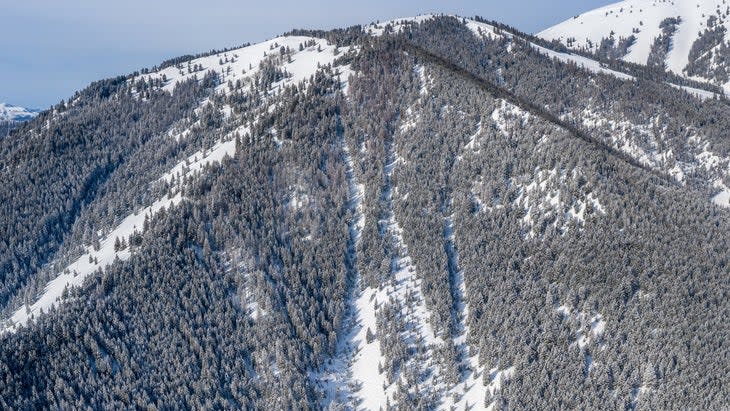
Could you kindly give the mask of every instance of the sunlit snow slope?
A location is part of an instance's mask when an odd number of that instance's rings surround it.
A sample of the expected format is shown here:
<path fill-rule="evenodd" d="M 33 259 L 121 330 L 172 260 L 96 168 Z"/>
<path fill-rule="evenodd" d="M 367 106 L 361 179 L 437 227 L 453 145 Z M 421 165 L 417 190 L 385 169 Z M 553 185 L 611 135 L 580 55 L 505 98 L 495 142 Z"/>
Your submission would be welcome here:
<path fill-rule="evenodd" d="M 27 121 L 37 116 L 37 112 L 24 108 L 11 105 L 4 103 L 0 103 L 0 122 L 8 121 L 13 122 L 18 122 Z"/>
<path fill-rule="evenodd" d="M 718 66 L 723 72 L 727 69 L 728 61 L 718 56 L 727 51 L 729 37 L 726 33 L 729 26 L 730 5 L 722 0 L 659 1 L 641 0 L 627 0 L 597 9 L 571 18 L 562 23 L 538 33 L 538 36 L 548 40 L 558 40 L 572 48 L 597 52 L 603 39 L 612 37 L 617 41 L 634 37 L 633 43 L 622 58 L 626 61 L 646 65 L 658 39 L 663 33 L 662 23 L 671 18 L 681 18 L 671 34 L 669 47 L 664 58 L 666 68 L 677 74 L 719 85 L 730 91 L 730 82 L 725 75 L 715 76 Z M 706 59 L 708 67 L 705 73 L 698 73 L 688 68 L 688 64 L 699 59 Z M 703 34 L 709 29 L 716 32 L 717 36 L 711 37 Z"/>

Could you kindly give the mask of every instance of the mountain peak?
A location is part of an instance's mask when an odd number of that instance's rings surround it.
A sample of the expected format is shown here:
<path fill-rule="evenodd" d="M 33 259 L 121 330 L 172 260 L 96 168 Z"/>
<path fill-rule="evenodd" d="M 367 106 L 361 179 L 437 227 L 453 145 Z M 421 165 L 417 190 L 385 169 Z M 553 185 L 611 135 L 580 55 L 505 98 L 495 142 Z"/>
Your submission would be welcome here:
<path fill-rule="evenodd" d="M 38 110 L 34 110 L 16 106 L 4 103 L 0 103 L 0 122 L 22 122 L 30 120 L 38 115 Z"/>

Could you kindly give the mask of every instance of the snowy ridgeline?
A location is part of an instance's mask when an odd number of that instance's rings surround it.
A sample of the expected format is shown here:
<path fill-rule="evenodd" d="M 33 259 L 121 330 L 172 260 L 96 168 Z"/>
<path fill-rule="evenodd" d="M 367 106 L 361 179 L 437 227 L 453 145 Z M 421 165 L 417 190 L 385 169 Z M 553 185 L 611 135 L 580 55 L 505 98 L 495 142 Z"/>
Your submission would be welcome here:
<path fill-rule="evenodd" d="M 126 241 L 132 235 L 143 231 L 145 219 L 151 218 L 161 210 L 177 205 L 185 199 L 179 194 L 180 185 L 187 179 L 194 178 L 208 165 L 222 162 L 224 158 L 235 155 L 235 136 L 243 136 L 250 132 L 250 125 L 245 125 L 226 135 L 208 149 L 202 149 L 180 162 L 158 179 L 173 184 L 168 195 L 124 218 L 120 224 L 106 231 L 98 245 L 84 245 L 85 252 L 70 264 L 54 279 L 48 283 L 41 294 L 32 302 L 17 309 L 10 317 L 1 323 L 0 334 L 17 330 L 18 326 L 26 325 L 31 320 L 61 304 L 69 288 L 81 286 L 86 278 L 118 260 L 124 261 L 131 256 L 131 247 L 119 248 L 117 239 Z M 192 78 L 200 79 L 210 70 L 220 72 L 223 80 L 216 93 L 231 93 L 228 80 L 249 79 L 258 71 L 259 65 L 272 54 L 278 54 L 281 47 L 290 47 L 292 58 L 281 63 L 281 67 L 289 76 L 270 86 L 269 93 L 274 92 L 285 85 L 304 83 L 322 67 L 333 64 L 340 52 L 335 46 L 328 44 L 325 40 L 307 37 L 280 37 L 275 39 L 218 55 L 192 60 L 190 65 L 198 67 L 197 71 L 188 73 L 175 67 L 171 67 L 139 77 L 165 79 L 163 89 L 172 92 L 177 83 Z M 184 129 L 172 129 L 168 134 L 171 140 L 178 142 L 190 135 L 192 124 L 187 124 Z M 342 82 L 344 91 L 347 92 L 347 80 L 352 73 L 349 66 L 340 66 L 336 72 Z M 224 119 L 232 120 L 224 106 Z M 300 44 L 309 44 L 306 48 L 299 49 Z M 201 107 L 208 102 L 203 100 Z M 220 64 L 224 58 L 228 61 Z"/>
<path fill-rule="evenodd" d="M 606 6 L 577 16 L 539 33 L 538 36 L 550 40 L 556 39 L 573 48 L 598 51 L 603 39 L 611 37 L 617 40 L 632 37 L 634 40 L 623 60 L 639 64 L 646 64 L 656 45 L 656 41 L 663 33 L 662 23 L 668 19 L 681 18 L 671 38 L 671 44 L 664 61 L 668 69 L 679 75 L 687 75 L 686 69 L 691 62 L 692 48 L 704 31 L 722 26 L 726 29 L 730 29 L 730 23 L 723 16 L 727 14 L 728 4 L 723 0 L 666 1 L 627 0 Z M 730 93 L 730 82 L 722 82 L 726 92 Z M 711 45 L 712 51 L 716 52 L 721 45 Z M 706 81 L 711 79 L 689 76 L 697 80 Z M 714 62 L 715 66 L 719 64 L 729 64 L 726 62 Z M 708 23 L 712 17 L 716 18 L 713 23 Z"/>
<path fill-rule="evenodd" d="M 598 61 L 582 56 L 570 53 L 555 51 L 533 43 L 529 43 L 538 51 L 547 56 L 558 60 L 564 63 L 573 63 L 591 72 L 610 75 L 623 80 L 635 80 L 634 76 L 604 67 L 604 65 Z M 399 32 L 405 27 L 410 24 L 419 23 L 426 21 L 434 16 L 432 15 L 417 16 L 419 17 L 397 19 L 367 26 L 363 30 L 374 35 L 382 35 L 388 27 L 394 32 Z M 510 33 L 498 30 L 492 25 L 468 19 L 464 19 L 468 28 L 478 37 L 484 36 L 494 38 L 504 37 L 509 38 L 515 37 Z M 714 93 L 706 90 L 667 83 L 671 86 L 680 89 L 702 100 L 717 97 Z M 539 34 L 541 37 L 551 39 L 552 34 L 548 32 L 544 32 Z M 730 93 L 730 81 L 726 86 L 727 93 Z M 641 64 L 646 64 L 646 57 L 644 60 Z"/>
<path fill-rule="evenodd" d="M 604 67 L 604 65 L 598 61 L 583 56 L 570 53 L 556 51 L 531 43 L 534 48 L 543 54 L 564 63 L 573 63 L 584 69 L 594 73 L 610 75 L 623 80 L 635 80 L 634 76 Z M 512 34 L 504 32 L 496 33 L 493 26 L 483 23 L 469 20 L 466 25 L 478 36 L 501 36 L 510 38 L 514 37 Z M 670 86 L 681 89 L 694 96 L 702 100 L 716 97 L 716 95 L 710 91 L 684 86 L 679 86 L 674 84 L 668 83 Z"/>
<path fill-rule="evenodd" d="M 346 50 L 342 50 L 322 39 L 300 36 L 284 36 L 246 47 L 195 59 L 148 74 L 141 75 L 139 79 L 163 79 L 165 90 L 172 91 L 177 83 L 193 78 L 201 79 L 209 70 L 220 75 L 221 83 L 217 90 L 227 94 L 234 90 L 237 82 L 248 84 L 261 69 L 262 63 L 282 56 L 282 49 L 292 57 L 283 61 L 278 67 L 289 75 L 284 79 L 272 85 L 271 92 L 278 90 L 283 86 L 307 80 L 321 67 L 334 64 L 335 60 Z M 348 66 L 341 66 L 339 75 L 344 83 L 352 73 Z"/>

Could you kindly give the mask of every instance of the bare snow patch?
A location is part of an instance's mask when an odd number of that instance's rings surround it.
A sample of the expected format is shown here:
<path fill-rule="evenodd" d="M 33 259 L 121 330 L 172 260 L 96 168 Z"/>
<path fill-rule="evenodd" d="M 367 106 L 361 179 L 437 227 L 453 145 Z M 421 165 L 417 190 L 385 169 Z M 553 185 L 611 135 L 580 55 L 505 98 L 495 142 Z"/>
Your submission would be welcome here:
<path fill-rule="evenodd" d="M 170 183 L 174 180 L 180 181 L 187 177 L 192 176 L 199 172 L 207 166 L 213 163 L 221 163 L 225 157 L 232 157 L 235 153 L 235 139 L 231 139 L 226 141 L 222 139 L 217 142 L 212 148 L 199 151 L 192 155 L 184 161 L 179 163 L 171 170 L 162 176 L 160 180 Z M 242 136 L 249 132 L 247 127 L 242 127 L 236 131 Z"/>
<path fill-rule="evenodd" d="M 592 343 L 597 343 L 600 349 L 604 349 L 604 344 L 602 338 L 606 330 L 606 323 L 602 314 L 598 313 L 590 314 L 580 311 L 572 314 L 570 308 L 564 304 L 556 308 L 556 310 L 564 321 L 568 321 L 574 328 L 576 337 L 575 344 L 581 349 Z"/>

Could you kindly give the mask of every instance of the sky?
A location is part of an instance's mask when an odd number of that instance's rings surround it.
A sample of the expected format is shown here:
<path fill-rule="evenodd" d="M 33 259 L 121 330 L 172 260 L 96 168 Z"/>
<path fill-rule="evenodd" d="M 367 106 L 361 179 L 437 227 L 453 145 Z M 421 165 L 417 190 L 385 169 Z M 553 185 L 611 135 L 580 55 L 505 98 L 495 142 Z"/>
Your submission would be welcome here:
<path fill-rule="evenodd" d="M 341 0 L 304 1 L 194 0 L 129 0 L 117 1 L 83 0 L 0 0 L 0 102 L 33 108 L 44 109 L 69 97 L 95 80 L 126 74 L 145 67 L 151 67 L 169 58 L 269 39 L 294 28 L 329 29 L 427 13 L 449 13 L 467 17 L 476 15 L 506 23 L 528 33 L 535 33 L 580 13 L 615 2 L 611 0 L 453 0 L 449 1 L 417 0 L 372 0 L 352 2 Z"/>

